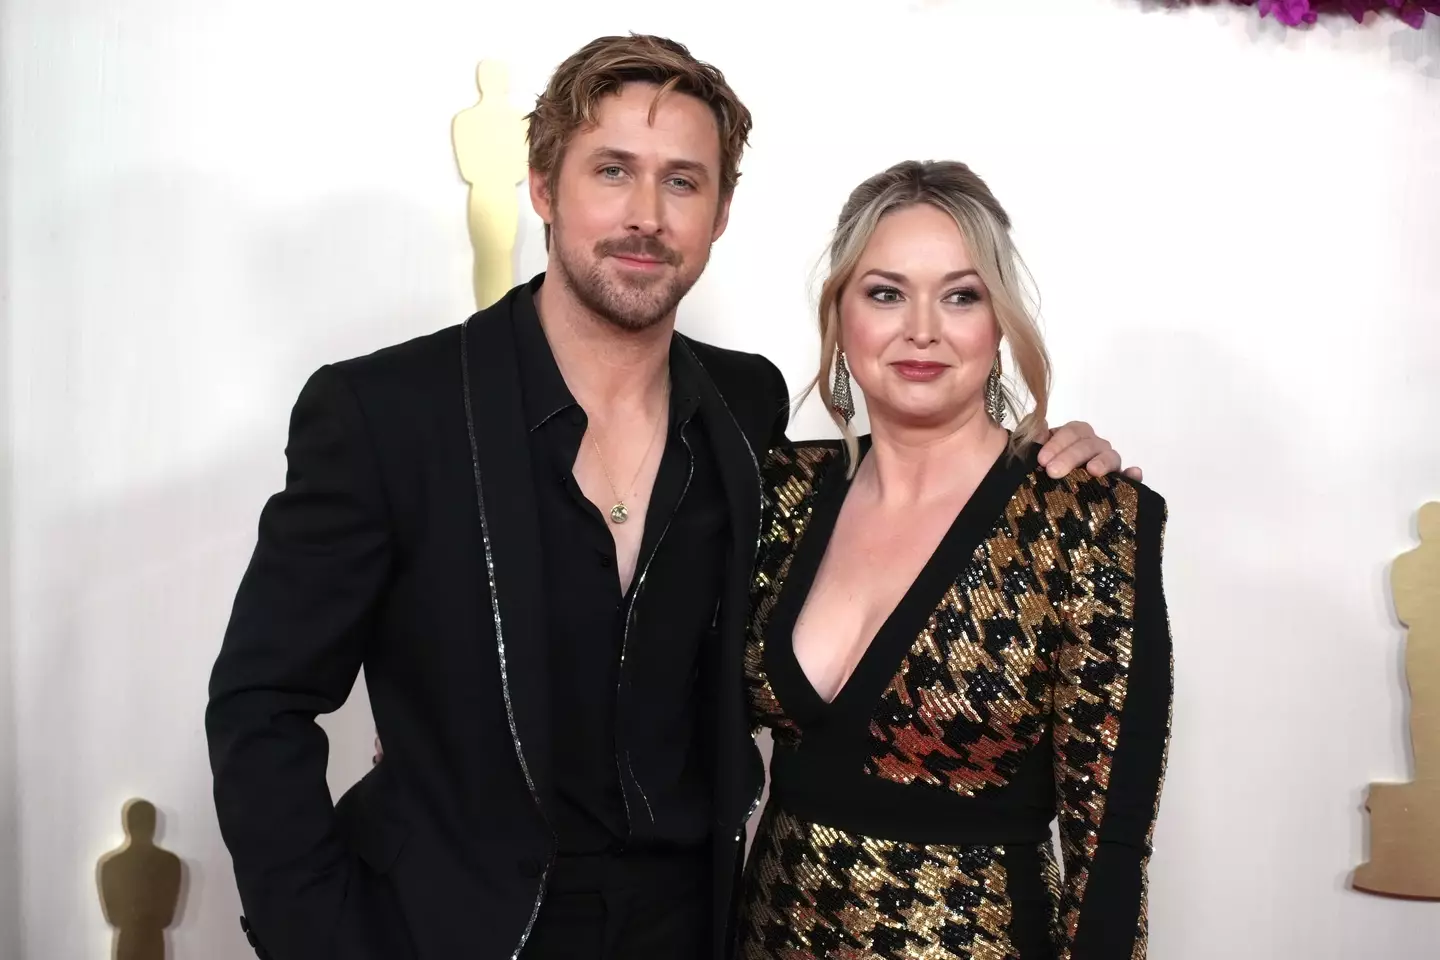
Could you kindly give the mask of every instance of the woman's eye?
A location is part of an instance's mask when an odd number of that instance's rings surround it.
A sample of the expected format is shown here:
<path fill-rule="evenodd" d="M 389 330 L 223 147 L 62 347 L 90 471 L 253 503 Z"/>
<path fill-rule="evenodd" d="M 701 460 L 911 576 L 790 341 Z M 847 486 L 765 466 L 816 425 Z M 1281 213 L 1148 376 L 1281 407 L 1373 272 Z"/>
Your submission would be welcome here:
<path fill-rule="evenodd" d="M 953 292 L 947 296 L 946 301 L 955 304 L 965 306 L 972 305 L 981 301 L 981 297 L 979 292 L 971 288 L 964 288 Z"/>
<path fill-rule="evenodd" d="M 867 297 L 874 301 L 884 303 L 898 302 L 901 298 L 899 291 L 892 287 L 882 286 L 876 286 L 870 288 L 867 292 Z"/>

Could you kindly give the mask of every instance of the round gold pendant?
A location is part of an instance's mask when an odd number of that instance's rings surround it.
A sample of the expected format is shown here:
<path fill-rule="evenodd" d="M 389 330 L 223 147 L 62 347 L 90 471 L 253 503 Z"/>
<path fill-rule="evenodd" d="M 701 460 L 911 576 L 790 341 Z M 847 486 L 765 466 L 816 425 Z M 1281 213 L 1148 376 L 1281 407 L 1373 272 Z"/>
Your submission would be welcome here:
<path fill-rule="evenodd" d="M 617 503 L 611 509 L 609 515 L 612 522 L 616 524 L 623 524 L 628 518 L 628 510 L 624 503 Z"/>

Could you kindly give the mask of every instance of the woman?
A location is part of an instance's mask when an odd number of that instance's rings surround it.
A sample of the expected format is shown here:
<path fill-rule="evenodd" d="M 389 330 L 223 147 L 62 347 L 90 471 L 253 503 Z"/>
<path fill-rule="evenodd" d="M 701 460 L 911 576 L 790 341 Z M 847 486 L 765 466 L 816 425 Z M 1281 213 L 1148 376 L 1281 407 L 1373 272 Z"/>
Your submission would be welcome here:
<path fill-rule="evenodd" d="M 754 719 L 773 733 L 772 787 L 746 872 L 740 955 L 759 958 L 935 958 L 1131 960 L 1145 957 L 1147 864 L 1168 742 L 1173 667 L 1160 571 L 1165 502 L 1135 480 L 1076 473 L 1054 480 L 1036 466 L 1036 437 L 1045 415 L 1050 366 L 1037 327 L 1023 305 L 1007 215 L 983 182 L 961 163 L 906 161 L 860 184 L 842 210 L 819 307 L 823 361 L 817 383 L 845 438 L 773 450 L 764 465 L 767 513 L 754 588 L 745 677 Z M 1001 378 L 1001 341 L 1007 341 L 1031 402 L 1011 431 L 1002 424 L 1017 405 Z M 866 399 L 872 433 L 857 440 L 849 429 L 851 376 Z M 1058 818 L 1063 876 L 1052 852 L 1050 820 Z"/>

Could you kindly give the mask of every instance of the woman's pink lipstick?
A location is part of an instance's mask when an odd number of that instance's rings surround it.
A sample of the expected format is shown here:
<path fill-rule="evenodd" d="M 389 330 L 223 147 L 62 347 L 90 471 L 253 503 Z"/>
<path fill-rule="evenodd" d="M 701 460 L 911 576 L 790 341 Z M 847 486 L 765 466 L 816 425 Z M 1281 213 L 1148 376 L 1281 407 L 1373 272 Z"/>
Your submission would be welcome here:
<path fill-rule="evenodd" d="M 892 364 L 898 373 L 907 380 L 918 381 L 927 381 L 935 379 L 949 368 L 947 364 L 928 361 L 900 361 Z"/>

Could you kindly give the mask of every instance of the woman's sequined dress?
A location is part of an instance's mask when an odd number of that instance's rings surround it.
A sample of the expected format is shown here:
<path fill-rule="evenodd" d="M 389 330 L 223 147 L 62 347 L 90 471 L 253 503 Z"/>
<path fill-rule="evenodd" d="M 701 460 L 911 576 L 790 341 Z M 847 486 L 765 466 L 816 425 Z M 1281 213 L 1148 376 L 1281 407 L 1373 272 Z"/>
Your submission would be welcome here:
<path fill-rule="evenodd" d="M 746 870 L 738 953 L 745 960 L 904 958 L 932 960 L 1143 960 L 1146 954 L 1147 867 L 1168 745 L 1173 670 L 1160 567 L 1166 503 L 1148 488 L 1118 476 L 1097 479 L 1079 471 L 1057 481 L 1035 466 L 1035 453 L 998 459 L 835 698 L 827 703 L 813 689 L 793 654 L 790 635 L 822 558 L 848 485 L 839 444 L 812 444 L 772 450 L 764 466 L 767 501 L 746 654 L 747 689 L 755 727 L 768 726 L 774 738 L 771 792 Z M 1051 823 L 1058 820 L 1060 863 L 1053 853 Z"/>

